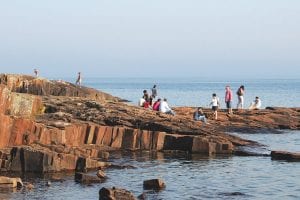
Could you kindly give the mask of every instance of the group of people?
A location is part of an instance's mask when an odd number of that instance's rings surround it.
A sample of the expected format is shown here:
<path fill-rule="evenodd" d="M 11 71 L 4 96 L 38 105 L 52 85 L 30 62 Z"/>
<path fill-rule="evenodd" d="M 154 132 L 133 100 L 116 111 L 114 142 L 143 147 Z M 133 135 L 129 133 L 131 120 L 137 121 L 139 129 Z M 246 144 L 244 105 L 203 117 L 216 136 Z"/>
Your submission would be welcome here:
<path fill-rule="evenodd" d="M 139 106 L 168 114 L 175 115 L 175 113 L 170 107 L 167 102 L 166 98 L 163 99 L 159 98 L 153 103 L 153 101 L 157 96 L 157 89 L 155 84 L 151 90 L 151 95 L 149 95 L 147 90 L 145 90 L 144 89 L 142 98 L 139 101 Z M 231 86 L 226 86 L 225 89 L 225 101 L 226 107 L 228 111 L 228 114 L 233 114 L 232 106 L 233 98 L 233 93 L 230 87 Z M 209 105 L 211 106 L 213 112 L 214 118 L 214 119 L 218 120 L 218 110 L 220 107 L 220 100 L 216 93 L 214 93 L 213 92 L 211 101 Z M 238 89 L 236 93 L 237 94 L 238 102 L 236 107 L 238 110 L 244 108 L 244 99 L 245 89 L 244 85 L 241 85 Z M 208 125 L 206 117 L 202 109 L 202 107 L 198 107 L 200 108 L 197 108 L 193 115 L 194 120 L 201 121 Z M 255 99 L 251 104 L 249 108 L 250 109 L 260 109 L 261 105 L 261 101 L 259 97 L 255 97 Z"/>
<path fill-rule="evenodd" d="M 169 106 L 166 98 L 163 99 L 159 98 L 154 102 L 152 102 L 156 99 L 157 95 L 157 90 L 156 85 L 154 85 L 151 90 L 151 95 L 149 95 L 147 90 L 145 90 L 144 89 L 142 98 L 140 98 L 138 105 L 147 109 L 151 109 L 155 111 L 159 111 L 163 113 L 168 114 L 175 115 L 175 113 Z"/>
<path fill-rule="evenodd" d="M 225 91 L 225 101 L 226 107 L 228 110 L 228 114 L 233 114 L 232 109 L 233 94 L 231 89 L 230 86 L 226 86 Z M 236 93 L 238 98 L 237 109 L 243 109 L 244 107 L 244 99 L 245 89 L 244 85 L 241 85 L 238 89 Z M 220 101 L 216 94 L 212 94 L 212 99 L 210 104 L 212 107 L 212 111 L 213 109 L 215 119 L 219 118 L 218 117 L 218 112 L 217 114 L 218 109 L 220 106 Z M 260 109 L 261 105 L 261 101 L 259 97 L 255 97 L 255 99 L 251 104 L 249 108 L 250 109 Z"/>

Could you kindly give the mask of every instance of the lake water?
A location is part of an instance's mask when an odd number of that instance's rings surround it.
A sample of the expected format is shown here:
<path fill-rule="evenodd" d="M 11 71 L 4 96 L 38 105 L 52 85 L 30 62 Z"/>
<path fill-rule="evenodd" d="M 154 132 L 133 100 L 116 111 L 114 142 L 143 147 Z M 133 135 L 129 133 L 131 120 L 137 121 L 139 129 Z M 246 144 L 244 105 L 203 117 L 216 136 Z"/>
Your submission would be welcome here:
<path fill-rule="evenodd" d="M 46 187 L 47 178 L 34 178 L 24 177 L 24 181 L 33 181 L 36 188 L 31 191 L 24 190 L 12 192 L 1 191 L 0 199 L 61 199 L 65 200 L 72 199 L 98 199 L 98 190 L 104 186 L 115 186 L 130 190 L 137 196 L 144 191 L 148 199 L 228 199 L 300 199 L 300 162 L 273 161 L 270 157 L 256 156 L 252 157 L 226 156 L 205 157 L 197 155 L 171 155 L 159 153 L 137 152 L 135 153 L 115 153 L 111 155 L 110 161 L 118 164 L 131 165 L 137 169 L 107 169 L 106 173 L 109 178 L 105 183 L 88 186 L 75 183 L 73 175 L 66 175 L 63 181 L 53 181 L 50 187 Z M 151 88 L 154 82 L 158 84 L 159 96 L 168 98 L 171 104 L 177 106 L 206 106 L 209 102 L 211 93 L 216 92 L 220 97 L 224 97 L 224 88 L 228 81 L 206 81 L 194 79 L 167 79 L 163 80 L 145 79 L 87 79 L 86 84 L 120 97 L 135 102 L 142 94 L 142 90 Z M 240 84 L 244 84 L 246 88 L 246 106 L 256 96 L 260 96 L 263 102 L 263 106 L 282 106 L 293 107 L 300 106 L 300 80 L 269 80 L 261 81 L 250 80 L 230 82 L 234 92 Z M 277 150 L 300 151 L 300 131 L 287 131 L 281 134 L 264 133 L 258 134 L 244 134 L 234 133 L 244 138 L 254 140 L 266 145 L 260 153 L 270 153 L 270 150 Z M 168 187 L 158 193 L 143 190 L 142 186 L 145 179 L 162 178 Z"/>
<path fill-rule="evenodd" d="M 234 95 L 234 101 L 233 105 L 236 105 L 237 101 L 236 92 L 240 85 L 245 85 L 245 107 L 249 106 L 256 96 L 260 97 L 262 101 L 262 107 L 273 106 L 296 107 L 300 107 L 300 79 L 284 80 L 237 80 L 211 80 L 202 78 L 166 78 L 162 79 L 144 78 L 91 78 L 84 80 L 86 85 L 109 93 L 116 96 L 132 101 L 132 103 L 137 104 L 138 100 L 143 94 L 142 92 L 144 89 L 150 92 L 153 84 L 157 84 L 158 90 L 158 97 L 167 98 L 171 106 L 200 106 L 207 107 L 210 102 L 212 93 L 216 93 L 221 99 L 221 106 L 225 107 L 224 99 L 225 89 L 225 85 L 230 85 Z"/>

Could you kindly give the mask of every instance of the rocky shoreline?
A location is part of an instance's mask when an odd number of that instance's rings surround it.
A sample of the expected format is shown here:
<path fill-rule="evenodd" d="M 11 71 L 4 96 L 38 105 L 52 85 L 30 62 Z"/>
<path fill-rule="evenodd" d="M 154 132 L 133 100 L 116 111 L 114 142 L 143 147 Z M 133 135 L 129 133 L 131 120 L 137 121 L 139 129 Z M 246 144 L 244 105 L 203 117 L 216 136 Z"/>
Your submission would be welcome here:
<path fill-rule="evenodd" d="M 260 110 L 251 110 L 234 111 L 234 115 L 227 115 L 225 111 L 220 110 L 218 121 L 213 120 L 210 109 L 204 109 L 210 124 L 206 125 L 192 119 L 192 114 L 196 108 L 186 107 L 175 107 L 176 117 L 130 105 L 126 103 L 121 99 L 91 88 L 77 86 L 71 83 L 60 81 L 55 81 L 23 75 L 14 75 L 0 74 L 0 171 L 5 172 L 32 173 L 47 173 L 51 172 L 76 171 L 83 172 L 90 169 L 106 168 L 111 164 L 106 161 L 110 151 L 122 151 L 126 150 L 135 151 L 177 151 L 210 156 L 215 154 L 236 155 L 248 155 L 247 152 L 242 152 L 240 147 L 255 148 L 261 144 L 228 134 L 228 132 L 245 132 L 249 133 L 270 132 L 279 132 L 284 129 L 293 130 L 300 130 L 300 108 L 275 108 L 271 107 Z M 287 154 L 289 160 L 300 157 Z M 284 158 L 283 153 L 272 158 Z"/>

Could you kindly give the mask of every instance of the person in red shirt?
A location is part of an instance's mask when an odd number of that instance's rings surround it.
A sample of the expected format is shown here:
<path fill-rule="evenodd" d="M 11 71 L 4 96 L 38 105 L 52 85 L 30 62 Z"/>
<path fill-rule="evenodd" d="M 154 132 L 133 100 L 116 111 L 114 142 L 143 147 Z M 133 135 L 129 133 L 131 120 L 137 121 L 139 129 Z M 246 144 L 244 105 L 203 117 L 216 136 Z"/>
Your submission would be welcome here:
<path fill-rule="evenodd" d="M 228 110 L 228 114 L 232 114 L 232 98 L 233 100 L 232 89 L 231 91 L 230 86 L 226 86 L 225 91 L 225 99 L 226 107 Z"/>

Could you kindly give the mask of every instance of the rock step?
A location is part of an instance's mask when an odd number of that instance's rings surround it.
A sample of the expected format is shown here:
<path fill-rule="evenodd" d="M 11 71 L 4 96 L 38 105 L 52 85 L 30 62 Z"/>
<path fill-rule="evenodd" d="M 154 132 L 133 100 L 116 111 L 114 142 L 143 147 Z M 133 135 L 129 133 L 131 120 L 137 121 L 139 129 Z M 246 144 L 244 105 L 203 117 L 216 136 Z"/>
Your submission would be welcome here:
<path fill-rule="evenodd" d="M 96 169 L 100 167 L 105 167 L 109 166 L 109 163 L 99 161 L 95 159 L 88 157 L 81 157 L 74 154 L 62 153 L 58 153 L 49 149 L 40 147 L 20 146 L 22 147 L 16 147 L 12 148 L 11 153 L 11 160 L 9 160 L 9 165 L 8 170 L 11 172 L 25 172 L 44 173 L 49 172 L 70 171 L 77 170 L 75 171 L 83 172 L 89 169 Z"/>
<path fill-rule="evenodd" d="M 195 135 L 185 135 L 173 133 L 173 134 L 163 132 L 143 130 L 121 127 L 101 126 L 89 123 L 79 123 L 69 124 L 65 127 L 56 128 L 35 122 L 33 120 L 21 118 L 12 118 L 6 115 L 0 115 L 0 121 L 3 121 L 0 125 L 0 148 L 21 145 L 27 145 L 37 143 L 48 145 L 54 144 L 59 145 L 79 146 L 87 144 L 90 145 L 102 145 L 111 147 L 115 149 L 142 150 L 154 150 L 158 151 L 163 150 L 178 150 L 187 151 L 193 153 L 214 154 L 212 153 L 223 154 L 231 154 L 233 149 L 233 144 L 227 139 L 220 137 L 199 136 Z M 97 152 L 91 152 L 93 153 L 92 157 L 96 157 Z"/>

